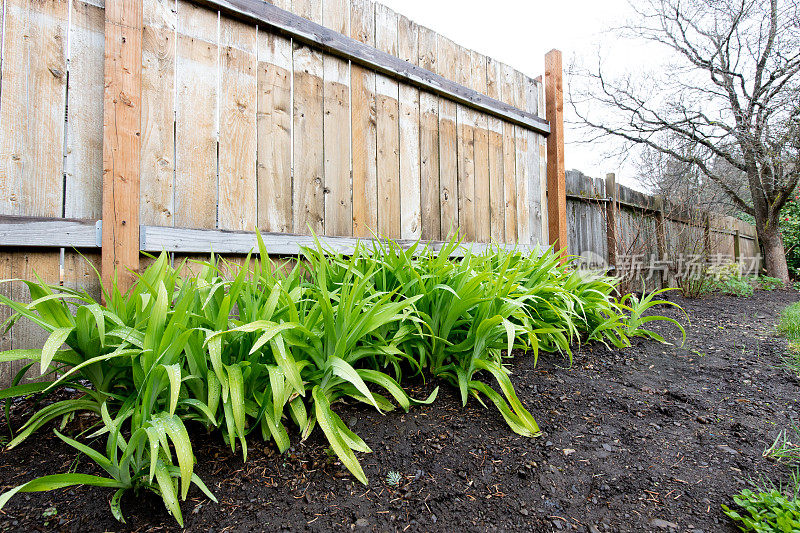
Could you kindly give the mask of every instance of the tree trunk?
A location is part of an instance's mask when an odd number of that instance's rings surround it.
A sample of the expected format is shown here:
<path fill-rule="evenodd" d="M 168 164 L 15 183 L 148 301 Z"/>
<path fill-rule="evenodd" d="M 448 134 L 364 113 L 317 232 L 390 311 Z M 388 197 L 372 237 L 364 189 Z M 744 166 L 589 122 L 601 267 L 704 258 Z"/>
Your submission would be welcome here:
<path fill-rule="evenodd" d="M 759 238 L 764 254 L 764 264 L 767 275 L 773 277 L 781 279 L 788 286 L 790 280 L 783 241 L 779 226 L 777 221 L 770 221 L 765 227 L 757 228 Z"/>

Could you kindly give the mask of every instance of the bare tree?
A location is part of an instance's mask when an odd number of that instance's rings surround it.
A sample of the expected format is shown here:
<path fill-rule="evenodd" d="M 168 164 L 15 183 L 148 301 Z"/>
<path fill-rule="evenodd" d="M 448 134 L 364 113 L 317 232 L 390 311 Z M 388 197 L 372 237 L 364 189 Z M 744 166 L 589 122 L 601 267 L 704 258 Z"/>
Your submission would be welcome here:
<path fill-rule="evenodd" d="M 635 145 L 648 147 L 696 169 L 705 178 L 715 183 L 741 211 L 754 216 L 768 274 L 788 281 L 788 271 L 778 222 L 780 210 L 797 186 L 800 175 L 800 10 L 797 0 L 637 0 L 633 6 L 640 19 L 622 29 L 627 38 L 642 39 L 668 47 L 671 61 L 661 72 L 615 79 L 606 75 L 602 61 L 593 69 L 573 71 L 570 100 L 581 123 L 600 136 L 615 136 L 628 148 Z"/>
<path fill-rule="evenodd" d="M 645 146 L 641 149 L 636 163 L 637 181 L 643 185 L 653 194 L 668 198 L 675 205 L 688 206 L 701 211 L 710 211 L 739 217 L 742 212 L 733 202 L 730 197 L 716 182 L 709 179 L 694 165 L 686 163 L 660 151 Z M 714 165 L 716 174 L 727 180 L 727 185 L 735 190 L 744 199 L 749 200 L 749 192 L 738 170 L 732 170 L 728 164 L 721 168 L 718 163 Z M 674 146 L 675 150 L 690 158 L 696 155 L 692 151 L 697 150 L 695 146 L 682 147 Z"/>

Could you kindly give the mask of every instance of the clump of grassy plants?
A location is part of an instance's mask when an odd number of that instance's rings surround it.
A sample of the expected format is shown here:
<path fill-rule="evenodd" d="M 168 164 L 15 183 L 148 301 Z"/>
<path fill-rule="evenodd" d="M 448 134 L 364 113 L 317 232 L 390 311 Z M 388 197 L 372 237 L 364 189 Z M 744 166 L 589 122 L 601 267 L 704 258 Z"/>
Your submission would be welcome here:
<path fill-rule="evenodd" d="M 212 255 L 196 275 L 180 276 L 184 265 L 172 266 L 166 253 L 158 257 L 125 295 L 114 284 L 101 305 L 84 292 L 28 282 L 32 302 L 24 305 L 0 295 L 0 302 L 15 311 L 8 324 L 27 319 L 51 333 L 43 348 L 0 352 L 0 362 L 28 359 L 39 361 L 44 382 L 26 381 L 31 364 L 20 370 L 11 387 L 0 392 L 0 399 L 36 394 L 43 396 L 66 386 L 81 392 L 80 397 L 54 402 L 38 410 L 13 436 L 8 447 L 16 446 L 51 421 L 89 412 L 96 422 L 84 439 L 56 431 L 57 436 L 95 462 L 106 473 L 103 477 L 69 472 L 38 478 L 0 495 L 0 508 L 17 492 L 43 491 L 82 483 L 116 489 L 110 505 L 115 518 L 124 521 L 119 502 L 126 491 L 150 490 L 160 495 L 171 514 L 182 525 L 180 505 L 192 485 L 214 498 L 194 472 L 194 455 L 187 425 L 199 426 L 218 433 L 226 444 L 247 458 L 248 439 L 272 440 L 282 453 L 289 448 L 291 433 L 304 440 L 319 426 L 340 462 L 364 485 L 368 481 L 355 453 L 370 453 L 368 444 L 345 425 L 333 407 L 347 397 L 383 412 L 433 401 L 438 388 L 428 398 L 412 399 L 400 385 L 405 377 L 418 375 L 458 388 L 464 405 L 470 400 L 493 403 L 513 432 L 532 438 L 540 433 L 537 423 L 516 394 L 505 363 L 515 349 L 531 353 L 557 352 L 571 358 L 570 345 L 593 340 L 622 348 L 635 336 L 663 340 L 645 325 L 662 317 L 645 315 L 647 310 L 664 302 L 652 295 L 613 297 L 614 279 L 573 270 L 548 248 L 527 254 L 495 248 L 476 255 L 454 239 L 437 252 L 418 244 L 406 250 L 389 241 L 359 246 L 348 256 L 318 246 L 302 250 L 304 261 L 286 269 L 271 262 L 260 237 L 258 255 L 247 257 L 240 269 Z"/>
<path fill-rule="evenodd" d="M 800 302 L 797 302 L 785 308 L 781 313 L 778 329 L 779 333 L 780 333 L 787 337 L 789 341 L 795 342 L 800 341 Z"/>
<path fill-rule="evenodd" d="M 800 500 L 797 495 L 800 490 L 800 445 L 800 428 L 794 426 L 791 433 L 784 430 L 779 433 L 771 445 L 765 449 L 763 456 L 786 466 L 789 471 L 789 484 L 777 483 L 762 479 L 755 483 L 755 490 L 746 489 L 732 498 L 736 506 L 732 508 L 722 504 L 724 513 L 732 519 L 742 531 L 748 532 L 797 531 L 800 527 Z"/>
<path fill-rule="evenodd" d="M 787 338 L 789 346 L 789 351 L 783 356 L 783 362 L 788 369 L 800 378 L 800 302 L 797 302 L 783 309 L 777 329 L 779 333 L 783 335 Z"/>

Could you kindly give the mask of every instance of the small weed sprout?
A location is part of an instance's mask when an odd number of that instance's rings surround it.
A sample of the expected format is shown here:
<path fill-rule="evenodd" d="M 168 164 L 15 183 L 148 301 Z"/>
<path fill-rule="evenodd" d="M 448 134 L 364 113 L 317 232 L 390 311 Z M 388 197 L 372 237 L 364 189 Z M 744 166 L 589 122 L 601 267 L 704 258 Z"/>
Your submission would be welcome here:
<path fill-rule="evenodd" d="M 48 526 L 51 518 L 55 518 L 58 514 L 58 512 L 55 506 L 48 506 L 42 513 L 42 517 L 45 521 L 43 526 Z"/>
<path fill-rule="evenodd" d="M 389 471 L 386 477 L 386 484 L 391 487 L 398 487 L 402 480 L 402 476 L 400 472 L 396 471 Z"/>
<path fill-rule="evenodd" d="M 767 447 L 763 453 L 763 456 L 778 462 L 792 465 L 800 463 L 800 435 L 800 428 L 796 427 L 792 427 L 796 438 L 794 444 L 790 439 L 790 435 L 784 430 L 780 431 L 771 446 Z"/>

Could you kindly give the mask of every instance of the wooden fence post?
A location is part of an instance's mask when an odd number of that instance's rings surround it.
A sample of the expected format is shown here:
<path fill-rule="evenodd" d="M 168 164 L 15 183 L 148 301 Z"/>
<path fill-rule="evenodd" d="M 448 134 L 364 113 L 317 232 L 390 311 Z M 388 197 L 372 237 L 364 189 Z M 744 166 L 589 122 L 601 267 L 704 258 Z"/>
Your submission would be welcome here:
<path fill-rule="evenodd" d="M 703 241 L 704 255 L 706 262 L 710 262 L 711 258 L 712 247 L 711 240 L 711 215 L 709 211 L 704 211 L 702 217 L 703 215 Z"/>
<path fill-rule="evenodd" d="M 606 204 L 606 227 L 607 249 L 607 260 L 609 266 L 617 266 L 617 234 L 616 217 L 618 192 L 614 173 L 607 173 L 605 182 L 606 190 L 606 196 L 610 199 Z"/>
<path fill-rule="evenodd" d="M 132 283 L 139 264 L 139 194 L 141 127 L 141 85 L 143 13 L 141 0 L 107 0 L 105 10 L 104 102 L 103 145 L 103 190 L 102 273 L 103 285 L 109 290 L 116 268 L 120 290 L 125 291 Z"/>
<path fill-rule="evenodd" d="M 567 232 L 564 153 L 563 108 L 562 53 L 557 50 L 551 50 L 545 57 L 546 114 L 550 127 L 550 133 L 547 139 L 547 198 L 548 210 L 549 242 L 555 249 L 566 253 L 568 243 Z"/>
<path fill-rule="evenodd" d="M 656 237 L 658 254 L 658 258 L 662 265 L 666 266 L 668 259 L 668 253 L 664 207 L 665 198 L 659 195 L 654 197 L 655 209 L 655 215 Z M 663 288 L 670 285 L 670 274 L 668 268 L 667 271 L 661 270 L 661 287 Z"/>
<path fill-rule="evenodd" d="M 739 264 L 741 259 L 741 252 L 740 233 L 739 229 L 735 229 L 733 237 L 734 241 L 733 242 L 734 262 Z"/>

